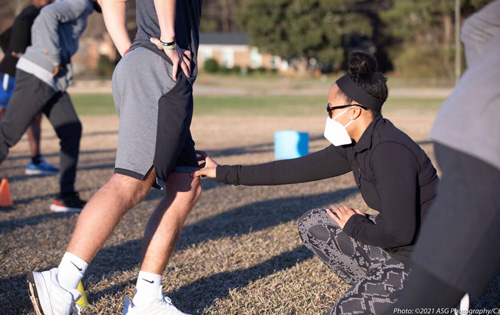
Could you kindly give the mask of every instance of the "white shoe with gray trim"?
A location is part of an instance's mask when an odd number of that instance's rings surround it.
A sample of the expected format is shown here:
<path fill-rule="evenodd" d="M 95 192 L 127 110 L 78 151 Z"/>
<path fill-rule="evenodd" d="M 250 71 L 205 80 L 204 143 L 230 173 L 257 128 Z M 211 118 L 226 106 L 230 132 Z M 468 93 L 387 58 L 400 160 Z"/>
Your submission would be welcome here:
<path fill-rule="evenodd" d="M 28 293 L 34 307 L 35 313 L 38 315 L 63 315 L 80 314 L 81 308 L 76 302 L 82 295 L 81 291 L 75 290 L 68 291 L 61 287 L 58 280 L 58 268 L 54 268 L 50 270 L 42 272 L 31 272 L 27 275 Z"/>
<path fill-rule="evenodd" d="M 165 315 L 191 315 L 182 312 L 177 309 L 171 302 L 170 298 L 164 296 L 163 299 L 158 299 L 153 301 L 149 304 L 144 306 L 136 306 L 131 302 L 129 298 L 126 298 L 122 315 L 142 315 L 146 314 Z"/>

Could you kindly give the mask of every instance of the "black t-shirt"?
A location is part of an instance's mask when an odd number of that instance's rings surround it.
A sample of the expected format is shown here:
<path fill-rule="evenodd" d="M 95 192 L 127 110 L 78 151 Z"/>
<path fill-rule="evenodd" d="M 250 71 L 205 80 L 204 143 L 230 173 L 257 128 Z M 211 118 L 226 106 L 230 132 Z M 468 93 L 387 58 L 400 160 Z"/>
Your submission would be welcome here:
<path fill-rule="evenodd" d="M 3 38 L 9 38 L 8 44 L 4 50 L 5 56 L 0 64 L 0 72 L 6 73 L 11 76 L 15 76 L 16 66 L 18 58 L 11 55 L 12 52 L 19 53 L 24 53 L 27 47 L 31 45 L 31 28 L 35 19 L 39 14 L 41 9 L 37 8 L 34 6 L 30 5 L 23 10 L 15 19 L 12 27 L 6 30 L 1 36 Z M 1 48 L 4 48 L 3 44 Z"/>
<path fill-rule="evenodd" d="M 277 161 L 253 166 L 217 166 L 217 181 L 237 185 L 278 185 L 313 181 L 337 176 L 353 171 L 354 178 L 364 200 L 369 207 L 380 212 L 375 224 L 362 215 L 353 215 L 344 226 L 344 232 L 362 243 L 381 247 L 398 260 L 408 264 L 412 248 L 415 243 L 421 223 L 436 195 L 436 187 L 439 180 L 434 167 L 424 151 L 408 136 L 393 125 L 390 121 L 379 116 L 366 129 L 358 143 L 342 146 L 330 146 L 325 149 L 297 159 Z"/>
<path fill-rule="evenodd" d="M 196 63 L 199 43 L 199 29 L 201 14 L 202 0 L 176 0 L 175 34 L 176 42 L 180 47 L 191 51 L 193 63 Z M 154 0 L 136 0 L 136 20 L 138 29 L 130 50 L 140 47 L 144 47 L 156 53 L 167 60 L 171 65 L 172 63 L 162 50 L 159 50 L 156 45 L 150 42 L 150 37 L 159 38 L 161 31 L 159 26 L 158 19 L 154 4 Z M 194 78 L 197 74 L 197 69 L 196 64 L 193 64 L 191 70 Z"/>

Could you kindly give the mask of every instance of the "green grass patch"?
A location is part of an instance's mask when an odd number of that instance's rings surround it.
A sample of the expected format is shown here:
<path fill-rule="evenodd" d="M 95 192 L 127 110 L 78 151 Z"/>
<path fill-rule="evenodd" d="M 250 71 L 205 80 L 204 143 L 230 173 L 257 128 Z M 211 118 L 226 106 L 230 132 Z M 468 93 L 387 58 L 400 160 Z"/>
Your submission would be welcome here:
<path fill-rule="evenodd" d="M 71 95 L 72 101 L 79 116 L 80 115 L 107 115 L 116 114 L 113 98 L 111 94 L 78 94 L 76 95 Z"/>
<path fill-rule="evenodd" d="M 325 112 L 326 100 L 325 96 L 210 96 L 195 96 L 195 115 L 199 116 L 208 115 L 214 115 L 237 116 L 241 115 L 258 116 L 298 116 L 302 115 L 311 116 L 315 116 L 321 113 Z M 76 95 L 72 96 L 75 107 L 79 115 L 108 115 L 116 113 L 112 96 L 107 94 L 91 94 L 89 95 Z M 433 111 L 437 110 L 444 100 L 440 98 L 429 99 L 392 98 L 388 100 L 384 106 L 384 111 L 405 110 L 418 110 Z"/>
<path fill-rule="evenodd" d="M 325 97 L 301 96 L 255 96 L 233 97 L 200 96 L 195 98 L 195 115 L 225 115 L 229 116 L 233 115 L 270 116 L 298 116 L 302 115 L 311 116 L 326 113 L 325 107 L 327 102 Z M 432 99 L 419 99 L 395 98 L 387 101 L 384 107 L 384 111 L 414 110 L 435 111 L 438 109 L 444 100 L 440 98 Z"/>

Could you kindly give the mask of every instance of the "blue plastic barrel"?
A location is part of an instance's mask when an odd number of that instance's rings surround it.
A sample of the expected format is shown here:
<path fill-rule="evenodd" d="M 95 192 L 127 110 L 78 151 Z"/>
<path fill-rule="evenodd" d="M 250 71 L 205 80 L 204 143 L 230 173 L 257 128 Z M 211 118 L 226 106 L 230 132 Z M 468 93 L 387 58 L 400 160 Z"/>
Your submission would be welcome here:
<path fill-rule="evenodd" d="M 309 134 L 306 132 L 302 132 L 291 130 L 281 130 L 274 133 L 274 151 L 275 159 L 290 159 L 299 157 L 307 155 L 309 152 Z"/>

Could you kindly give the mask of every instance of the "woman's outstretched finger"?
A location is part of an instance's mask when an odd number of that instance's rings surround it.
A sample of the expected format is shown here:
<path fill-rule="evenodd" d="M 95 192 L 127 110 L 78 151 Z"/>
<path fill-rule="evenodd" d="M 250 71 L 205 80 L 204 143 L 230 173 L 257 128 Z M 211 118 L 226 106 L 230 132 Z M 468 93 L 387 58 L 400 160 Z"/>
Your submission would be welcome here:
<path fill-rule="evenodd" d="M 359 214 L 365 216 L 365 214 L 358 209 L 353 209 L 355 213 L 356 211 L 356 214 Z"/>
<path fill-rule="evenodd" d="M 200 155 L 204 157 L 207 157 L 208 155 L 205 151 L 199 150 L 195 150 L 195 153 L 198 155 Z"/>
<path fill-rule="evenodd" d="M 191 177 L 214 177 L 216 176 L 211 176 L 210 172 L 212 172 L 209 169 L 203 168 L 199 170 L 191 173 Z"/>
<path fill-rule="evenodd" d="M 197 170 L 199 171 L 195 171 L 191 173 L 191 177 L 199 177 L 203 175 L 203 171 L 201 170 Z"/>

